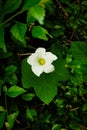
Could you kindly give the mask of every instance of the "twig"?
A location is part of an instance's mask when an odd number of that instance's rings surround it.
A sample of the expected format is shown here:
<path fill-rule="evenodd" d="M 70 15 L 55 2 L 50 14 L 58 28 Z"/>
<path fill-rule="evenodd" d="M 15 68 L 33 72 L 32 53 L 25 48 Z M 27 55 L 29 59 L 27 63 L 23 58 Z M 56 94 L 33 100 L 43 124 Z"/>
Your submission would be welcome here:
<path fill-rule="evenodd" d="M 68 17 L 69 15 L 64 8 L 61 3 L 57 0 L 56 1 L 62 10 L 65 16 Z"/>
<path fill-rule="evenodd" d="M 86 128 L 85 126 L 74 121 L 72 122 L 76 124 L 82 129 L 80 130 L 87 130 L 87 126 Z"/>
<path fill-rule="evenodd" d="M 30 107 L 33 108 L 33 109 L 41 106 L 44 106 L 46 104 L 40 104 Z"/>
<path fill-rule="evenodd" d="M 1 26 L 5 24 L 11 20 L 15 17 L 24 12 L 22 11 L 20 11 L 18 12 L 6 20 L 2 23 L 0 25 Z"/>
<path fill-rule="evenodd" d="M 74 108 L 69 110 L 71 111 L 69 112 L 74 111 L 76 110 L 80 108 L 78 107 Z"/>
<path fill-rule="evenodd" d="M 31 53 L 22 53 L 24 54 L 17 53 L 17 54 L 19 57 L 23 56 L 27 56 L 33 54 Z"/>
<path fill-rule="evenodd" d="M 86 127 L 82 125 L 77 123 L 82 130 L 87 130 L 87 127 Z"/>
<path fill-rule="evenodd" d="M 74 35 L 75 31 L 74 29 L 70 37 L 69 41 L 71 41 Z"/>

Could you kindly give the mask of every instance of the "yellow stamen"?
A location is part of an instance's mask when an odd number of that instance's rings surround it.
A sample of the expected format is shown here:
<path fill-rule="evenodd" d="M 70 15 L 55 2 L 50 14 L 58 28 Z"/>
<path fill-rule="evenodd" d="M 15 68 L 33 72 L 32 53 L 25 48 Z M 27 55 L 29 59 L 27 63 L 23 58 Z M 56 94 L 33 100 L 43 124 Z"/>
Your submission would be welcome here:
<path fill-rule="evenodd" d="M 43 58 L 41 58 L 40 60 L 39 58 L 39 63 L 40 65 L 44 65 L 46 62 L 47 61 Z"/>

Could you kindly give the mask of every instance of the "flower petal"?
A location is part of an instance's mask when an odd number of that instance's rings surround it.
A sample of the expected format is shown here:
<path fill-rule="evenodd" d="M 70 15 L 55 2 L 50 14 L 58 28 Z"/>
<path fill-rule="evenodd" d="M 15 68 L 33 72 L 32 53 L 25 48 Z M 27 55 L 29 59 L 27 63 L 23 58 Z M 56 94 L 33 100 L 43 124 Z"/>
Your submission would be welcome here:
<path fill-rule="evenodd" d="M 37 54 L 41 57 L 44 55 L 45 55 L 46 51 L 46 49 L 41 47 L 40 47 L 34 52 Z"/>
<path fill-rule="evenodd" d="M 47 64 L 50 64 L 54 61 L 58 59 L 58 57 L 50 52 L 46 52 L 45 58 L 47 62 Z"/>
<path fill-rule="evenodd" d="M 39 66 L 32 66 L 32 70 L 35 75 L 39 77 L 43 72 L 44 68 Z"/>
<path fill-rule="evenodd" d="M 38 65 L 39 64 L 38 61 L 38 57 L 35 53 L 33 54 L 27 58 L 27 63 L 31 65 Z"/>
<path fill-rule="evenodd" d="M 45 66 L 44 71 L 45 73 L 49 73 L 54 71 L 55 69 L 53 65 L 51 63 L 49 66 Z"/>

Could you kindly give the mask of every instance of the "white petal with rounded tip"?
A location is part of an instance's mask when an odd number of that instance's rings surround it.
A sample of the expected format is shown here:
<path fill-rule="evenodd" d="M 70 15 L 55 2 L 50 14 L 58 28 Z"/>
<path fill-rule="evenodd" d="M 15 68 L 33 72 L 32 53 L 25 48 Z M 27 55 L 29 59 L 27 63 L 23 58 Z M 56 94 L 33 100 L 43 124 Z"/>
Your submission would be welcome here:
<path fill-rule="evenodd" d="M 32 69 L 33 73 L 39 77 L 43 72 L 44 69 L 45 68 L 41 67 L 32 66 Z"/>
<path fill-rule="evenodd" d="M 33 65 L 38 65 L 38 56 L 35 54 L 33 54 L 27 58 L 27 60 L 28 64 Z"/>
<path fill-rule="evenodd" d="M 57 60 L 57 56 L 53 54 L 50 52 L 46 52 L 45 59 L 46 57 L 47 64 L 51 64 L 53 61 Z"/>
<path fill-rule="evenodd" d="M 44 48 L 39 47 L 35 52 L 37 54 L 41 56 L 41 55 L 45 55 L 46 49 Z"/>
<path fill-rule="evenodd" d="M 45 67 L 44 70 L 45 73 L 49 73 L 54 71 L 55 70 L 54 66 L 50 64 L 50 65 Z"/>

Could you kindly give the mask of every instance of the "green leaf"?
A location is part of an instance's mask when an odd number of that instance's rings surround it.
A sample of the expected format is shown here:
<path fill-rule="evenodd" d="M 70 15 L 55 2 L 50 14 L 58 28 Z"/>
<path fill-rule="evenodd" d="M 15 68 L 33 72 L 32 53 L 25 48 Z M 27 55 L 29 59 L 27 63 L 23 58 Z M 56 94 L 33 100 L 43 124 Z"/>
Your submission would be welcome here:
<path fill-rule="evenodd" d="M 60 130 L 61 126 L 61 124 L 54 124 L 52 128 L 52 130 Z"/>
<path fill-rule="evenodd" d="M 0 106 L 0 112 L 5 111 L 4 107 L 2 106 Z"/>
<path fill-rule="evenodd" d="M 56 95 L 57 93 L 57 81 L 56 83 L 55 78 L 51 77 L 52 76 L 43 75 L 40 77 L 41 78 L 33 82 L 38 82 L 33 84 L 34 88 L 35 91 L 37 95 L 45 104 L 49 104 L 53 99 Z M 50 80 L 51 78 L 51 82 Z"/>
<path fill-rule="evenodd" d="M 24 7 L 23 5 L 23 10 L 29 9 L 29 8 L 34 6 L 38 4 L 40 4 L 38 3 L 42 0 L 32 0 L 34 1 L 30 0 L 25 0 Z"/>
<path fill-rule="evenodd" d="M 85 42 L 79 41 L 73 41 L 71 44 L 71 51 L 74 58 L 78 58 L 79 59 L 83 58 L 85 61 L 85 58 L 87 62 L 87 44 Z"/>
<path fill-rule="evenodd" d="M 56 69 L 55 73 L 56 77 L 57 75 L 58 81 L 64 81 L 68 80 L 70 75 L 69 76 L 69 71 L 67 70 L 65 66 L 66 66 L 66 61 L 62 59 L 61 60 L 57 60 L 54 65 L 55 65 L 55 71 Z"/>
<path fill-rule="evenodd" d="M 82 107 L 83 111 L 86 111 L 87 109 L 87 102 L 83 104 L 83 109 Z"/>
<path fill-rule="evenodd" d="M 20 87 L 17 86 L 13 86 L 8 89 L 6 94 L 10 97 L 12 97 L 12 98 L 16 97 L 21 94 L 25 92 L 26 92 L 26 90 Z"/>
<path fill-rule="evenodd" d="M 0 113 L 0 129 L 3 127 L 5 119 L 6 112 L 4 111 Z"/>
<path fill-rule="evenodd" d="M 0 59 L 5 59 L 10 57 L 14 54 L 13 53 L 9 52 L 4 53 L 3 50 L 0 50 L 0 55 L 1 55 Z"/>
<path fill-rule="evenodd" d="M 4 80 L 9 83 L 9 84 L 13 86 L 13 85 L 17 84 L 18 80 L 16 74 L 15 73 L 13 74 L 7 75 L 9 74 L 5 75 L 5 76 Z"/>
<path fill-rule="evenodd" d="M 40 7 L 40 6 L 35 6 L 35 7 L 30 8 L 28 16 L 30 15 L 31 16 L 41 24 L 43 24 L 44 18 L 45 17 L 45 9 L 43 7 Z M 29 18 L 31 18 L 29 17 Z M 27 18 L 28 19 L 28 18 Z M 29 21 L 29 20 L 28 21 Z"/>
<path fill-rule="evenodd" d="M 15 112 L 7 116 L 7 120 L 10 127 L 10 129 L 12 129 L 14 124 L 19 112 L 17 112 L 19 111 Z"/>
<path fill-rule="evenodd" d="M 32 29 L 32 36 L 36 38 L 42 39 L 46 41 L 48 40 L 47 36 L 45 35 L 48 34 L 49 35 L 48 31 L 44 28 L 40 26 L 34 26 Z"/>
<path fill-rule="evenodd" d="M 27 108 L 26 113 L 27 118 L 28 118 L 32 121 L 33 121 L 33 117 L 36 116 L 37 116 L 37 114 L 35 110 L 33 109 L 31 109 Z"/>
<path fill-rule="evenodd" d="M 61 63 L 59 62 L 58 61 L 55 65 L 55 71 L 51 73 L 47 74 L 43 73 L 40 77 L 35 76 L 31 70 L 31 66 L 29 65 L 28 64 L 26 60 L 26 59 L 22 61 L 22 83 L 24 88 L 28 88 L 33 86 L 35 91 L 37 95 L 44 103 L 49 104 L 53 99 L 57 93 L 57 83 L 58 81 L 67 80 L 69 78 L 69 74 L 65 67 L 64 66 L 64 62 L 61 61 Z"/>
<path fill-rule="evenodd" d="M 5 42 L 4 37 L 4 28 L 2 27 L 0 27 L 0 48 L 2 48 L 5 53 L 7 51 Z"/>
<path fill-rule="evenodd" d="M 5 2 L 4 9 L 4 13 L 7 14 L 11 13 L 17 9 L 20 5 L 22 1 L 23 0 L 8 0 Z"/>
<path fill-rule="evenodd" d="M 81 130 L 79 125 L 73 122 L 72 121 L 69 125 L 69 127 L 73 130 Z"/>
<path fill-rule="evenodd" d="M 28 94 L 23 94 L 22 96 L 23 100 L 30 101 L 35 97 L 35 94 L 31 93 L 26 93 Z"/>
<path fill-rule="evenodd" d="M 60 2 L 62 2 L 66 4 L 70 4 L 70 0 L 60 0 Z"/>
<path fill-rule="evenodd" d="M 27 22 L 27 24 L 31 24 L 35 22 L 35 20 L 33 16 L 32 15 L 31 11 L 29 9 L 27 12 L 27 18 L 26 16 Z"/>
<path fill-rule="evenodd" d="M 52 0 L 41 0 L 39 5 L 43 6 L 47 3 L 51 1 Z"/>
<path fill-rule="evenodd" d="M 25 34 L 27 30 L 27 25 L 22 23 L 18 23 L 16 24 L 11 28 L 11 32 L 14 38 L 19 41 L 24 45 L 24 48 L 26 46 L 25 35 Z"/>
<path fill-rule="evenodd" d="M 59 98 L 57 99 L 56 99 L 55 103 L 58 107 L 63 108 L 64 104 L 64 100 Z"/>
<path fill-rule="evenodd" d="M 14 65 L 10 65 L 5 68 L 5 73 L 8 75 L 13 74 L 17 69 L 18 68 Z"/>

